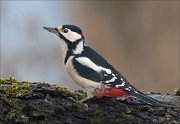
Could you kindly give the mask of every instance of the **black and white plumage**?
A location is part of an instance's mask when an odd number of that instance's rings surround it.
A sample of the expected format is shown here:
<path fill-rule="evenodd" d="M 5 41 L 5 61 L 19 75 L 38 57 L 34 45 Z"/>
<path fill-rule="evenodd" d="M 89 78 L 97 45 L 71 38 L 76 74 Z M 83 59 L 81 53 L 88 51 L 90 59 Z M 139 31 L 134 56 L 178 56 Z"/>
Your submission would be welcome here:
<path fill-rule="evenodd" d="M 95 51 L 89 47 L 84 44 L 85 40 L 84 35 L 82 31 L 79 27 L 72 25 L 63 25 L 57 28 L 50 28 L 44 27 L 44 29 L 56 34 L 61 40 L 62 45 L 64 54 L 64 63 L 68 73 L 73 80 L 87 91 L 88 95 L 88 97 L 99 96 L 110 96 L 114 97 L 129 96 L 133 96 L 139 99 L 140 99 L 148 104 L 155 106 L 162 106 L 162 103 L 144 94 L 131 85 L 130 84 L 125 77 L 121 74 L 111 65 L 100 55 Z"/>

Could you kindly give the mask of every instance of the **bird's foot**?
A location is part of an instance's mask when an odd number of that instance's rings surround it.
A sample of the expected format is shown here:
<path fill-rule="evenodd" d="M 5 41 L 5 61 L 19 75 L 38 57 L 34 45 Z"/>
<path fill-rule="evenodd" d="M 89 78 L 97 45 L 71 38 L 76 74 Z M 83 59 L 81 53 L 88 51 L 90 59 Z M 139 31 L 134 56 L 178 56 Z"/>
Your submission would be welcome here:
<path fill-rule="evenodd" d="M 91 97 L 82 98 L 84 99 L 80 100 L 80 103 L 83 103 L 88 100 L 94 98 L 90 96 Z"/>
<path fill-rule="evenodd" d="M 75 103 L 80 104 L 84 106 L 86 111 L 88 110 L 88 105 L 85 103 L 84 102 L 86 101 L 85 98 L 79 101 L 72 97 L 68 97 L 68 99 Z"/>
<path fill-rule="evenodd" d="M 77 103 L 80 102 L 75 99 L 76 98 L 71 97 L 68 97 L 68 101 L 69 100 L 73 102 Z"/>

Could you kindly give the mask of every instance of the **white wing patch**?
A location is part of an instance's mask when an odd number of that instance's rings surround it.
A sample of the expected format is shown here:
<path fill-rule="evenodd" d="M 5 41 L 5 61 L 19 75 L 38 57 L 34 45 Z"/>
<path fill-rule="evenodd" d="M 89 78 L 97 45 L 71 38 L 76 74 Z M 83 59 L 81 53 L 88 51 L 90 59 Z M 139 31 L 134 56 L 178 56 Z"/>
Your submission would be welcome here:
<path fill-rule="evenodd" d="M 116 75 L 112 73 L 112 71 L 111 70 L 97 65 L 88 58 L 86 57 L 80 57 L 76 58 L 77 61 L 83 65 L 92 69 L 98 72 L 102 71 L 102 70 L 106 72 L 107 74 L 104 74 L 104 76 L 108 76 L 108 74 L 113 75 L 111 76 L 113 77 L 109 80 L 105 81 L 105 83 L 115 82 L 114 81 L 118 78 L 116 77 L 117 73 Z"/>
<path fill-rule="evenodd" d="M 77 61 L 83 65 L 92 69 L 98 72 L 100 72 L 101 71 L 99 67 L 88 58 L 86 57 L 79 57 L 75 59 L 77 60 Z"/>
<path fill-rule="evenodd" d="M 77 61 L 83 65 L 88 67 L 98 72 L 100 72 L 102 70 L 106 72 L 107 74 L 111 74 L 113 72 L 111 70 L 97 65 L 88 58 L 86 57 L 80 57 L 76 58 Z"/>

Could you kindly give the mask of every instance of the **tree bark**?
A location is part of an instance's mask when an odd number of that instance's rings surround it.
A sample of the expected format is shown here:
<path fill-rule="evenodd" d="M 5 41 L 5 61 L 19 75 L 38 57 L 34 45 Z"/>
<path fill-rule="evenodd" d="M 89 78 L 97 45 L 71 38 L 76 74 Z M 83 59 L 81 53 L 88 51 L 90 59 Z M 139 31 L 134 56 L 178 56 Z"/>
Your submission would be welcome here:
<path fill-rule="evenodd" d="M 134 98 L 127 98 L 123 100 L 122 99 L 110 98 L 106 97 L 102 98 L 94 98 L 89 100 L 82 104 L 77 101 L 87 96 L 83 91 L 77 91 L 73 93 L 69 91 L 64 87 L 58 87 L 58 86 L 46 83 L 38 82 L 17 81 L 16 79 L 11 77 L 10 79 L 2 80 L 1 78 L 0 85 L 0 123 L 14 124 L 15 123 L 21 124 L 28 123 L 35 123 L 52 124 L 56 123 L 69 124 L 95 124 L 99 123 L 108 124 L 115 124 L 122 123 L 120 124 L 149 123 L 153 124 L 160 123 L 180 123 L 180 97 L 177 95 L 171 95 L 156 93 L 149 93 L 148 95 L 157 99 L 161 101 L 169 103 L 175 107 L 154 107 L 149 105 L 143 104 L 138 100 Z"/>

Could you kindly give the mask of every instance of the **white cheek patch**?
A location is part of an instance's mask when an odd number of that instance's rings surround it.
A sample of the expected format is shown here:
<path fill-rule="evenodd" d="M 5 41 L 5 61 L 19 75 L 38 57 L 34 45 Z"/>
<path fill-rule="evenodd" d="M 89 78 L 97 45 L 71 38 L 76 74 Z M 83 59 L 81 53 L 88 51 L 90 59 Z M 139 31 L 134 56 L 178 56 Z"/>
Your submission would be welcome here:
<path fill-rule="evenodd" d="M 60 33 L 67 39 L 72 42 L 77 41 L 75 40 L 81 39 L 81 35 L 77 33 L 70 30 L 66 33 L 62 33 L 64 32 Z"/>

